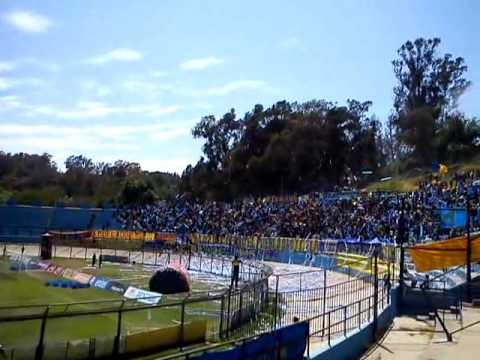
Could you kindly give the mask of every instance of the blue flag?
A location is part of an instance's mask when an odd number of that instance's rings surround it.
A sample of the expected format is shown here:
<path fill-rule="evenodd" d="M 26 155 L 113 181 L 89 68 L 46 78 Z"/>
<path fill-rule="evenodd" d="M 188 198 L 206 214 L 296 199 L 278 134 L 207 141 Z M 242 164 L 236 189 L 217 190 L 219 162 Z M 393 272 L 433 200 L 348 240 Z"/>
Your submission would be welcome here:
<path fill-rule="evenodd" d="M 441 219 L 441 223 L 442 227 L 447 228 L 459 228 L 466 227 L 467 217 L 467 213 L 465 209 L 460 210 L 454 209 L 440 209 L 439 212 Z"/>

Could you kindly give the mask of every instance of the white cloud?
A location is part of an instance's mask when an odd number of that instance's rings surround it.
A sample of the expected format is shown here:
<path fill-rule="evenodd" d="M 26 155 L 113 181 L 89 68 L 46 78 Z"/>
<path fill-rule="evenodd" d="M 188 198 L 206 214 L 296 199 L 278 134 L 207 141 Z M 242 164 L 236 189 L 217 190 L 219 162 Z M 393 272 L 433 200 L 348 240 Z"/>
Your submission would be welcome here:
<path fill-rule="evenodd" d="M 9 72 L 15 69 L 15 64 L 10 62 L 0 62 L 0 73 L 5 72 Z"/>
<path fill-rule="evenodd" d="M 103 149 L 110 152 L 114 150 L 138 150 L 144 142 L 153 141 L 157 143 L 188 135 L 193 122 L 188 121 L 179 123 L 165 123 L 157 122 L 133 125 L 119 125 L 69 126 L 45 124 L 28 124 L 8 123 L 0 124 L 0 138 L 4 147 L 13 147 L 19 151 L 44 151 L 55 154 L 67 152 L 99 150 Z"/>
<path fill-rule="evenodd" d="M 20 98 L 17 96 L 8 95 L 10 96 L 6 96 L 0 97 L 0 111 L 5 111 L 13 109 L 20 108 L 22 105 Z"/>
<path fill-rule="evenodd" d="M 151 70 L 150 75 L 155 78 L 160 78 L 165 77 L 169 74 L 167 72 L 161 71 L 152 71 Z"/>
<path fill-rule="evenodd" d="M 79 84 L 81 89 L 85 94 L 89 96 L 100 97 L 104 97 L 112 94 L 113 92 L 110 86 L 105 85 L 98 82 L 94 80 L 85 80 L 83 81 L 79 81 L 78 84 Z"/>
<path fill-rule="evenodd" d="M 61 165 L 67 156 L 73 153 L 81 153 L 91 156 L 100 161 L 113 161 L 119 158 L 138 162 L 142 155 L 141 151 L 146 144 L 158 144 L 184 136 L 188 136 L 195 121 L 194 119 L 178 122 L 140 122 L 136 124 L 80 125 L 57 125 L 50 123 L 40 123 L 20 124 L 15 122 L 7 123 L 0 123 L 0 140 L 4 150 L 16 152 L 34 152 L 39 153 L 46 152 L 54 155 L 55 161 Z M 181 172 L 192 159 L 174 158 L 162 159 L 157 157 L 154 159 L 140 160 L 142 168 L 149 170 L 158 170 L 174 172 Z M 111 157 L 113 153 L 115 158 Z"/>
<path fill-rule="evenodd" d="M 26 86 L 31 87 L 40 87 L 44 86 L 48 83 L 47 82 L 41 79 L 37 78 L 0 78 L 0 91 L 4 90 L 8 90 L 14 88 Z"/>
<path fill-rule="evenodd" d="M 196 160 L 184 158 L 169 158 L 167 159 L 144 159 L 140 161 L 141 168 L 145 170 L 152 171 L 161 171 L 180 174 L 186 167 L 188 165 Z"/>
<path fill-rule="evenodd" d="M 56 72 L 60 70 L 60 66 L 56 63 L 48 62 L 44 60 L 40 60 L 36 58 L 30 57 L 26 58 L 22 58 L 17 61 L 18 66 L 33 66 L 42 70 L 46 70 L 50 72 Z"/>
<path fill-rule="evenodd" d="M 291 36 L 284 39 L 280 42 L 280 45 L 282 48 L 289 49 L 296 47 L 300 44 L 300 43 L 299 39 L 293 36 Z"/>
<path fill-rule="evenodd" d="M 28 107 L 28 115 L 33 116 L 39 115 L 52 116 L 59 118 L 70 119 L 92 118 L 103 117 L 108 115 L 123 114 L 142 114 L 148 116 L 160 116 L 175 113 L 180 107 L 173 105 L 165 107 L 157 104 L 146 104 L 119 106 L 113 106 L 101 102 L 91 101 L 78 102 L 75 106 L 67 108 L 58 108 L 53 106 L 47 105 L 32 106 Z"/>
<path fill-rule="evenodd" d="M 128 80 L 120 84 L 120 87 L 127 92 L 136 95 L 141 95 L 147 98 L 150 97 L 150 100 L 155 97 L 166 91 L 173 91 L 175 87 L 171 84 L 165 83 L 159 83 L 155 81 L 135 80 Z"/>
<path fill-rule="evenodd" d="M 142 135 L 151 139 L 160 140 L 167 140 L 179 136 L 188 134 L 194 123 L 193 119 L 186 121 L 172 123 L 155 121 L 131 125 L 120 125 L 116 124 L 104 125 L 73 126 L 42 124 L 28 124 L 8 123 L 0 124 L 0 135 L 5 136 L 72 136 L 76 135 L 83 136 L 90 136 L 108 139 L 132 139 L 139 135 Z"/>
<path fill-rule="evenodd" d="M 226 61 L 223 59 L 212 56 L 210 57 L 191 59 L 186 61 L 180 64 L 180 68 L 183 70 L 191 71 L 192 70 L 202 70 L 212 66 L 224 63 Z"/>
<path fill-rule="evenodd" d="M 227 95 L 234 92 L 241 90 L 254 90 L 267 87 L 265 81 L 253 80 L 240 80 L 238 81 L 233 81 L 221 86 L 213 87 L 206 89 L 205 93 L 208 95 Z"/>
<path fill-rule="evenodd" d="M 52 21 L 48 18 L 42 15 L 31 12 L 23 11 L 15 11 L 9 13 L 4 16 L 4 20 L 8 23 L 16 28 L 21 31 L 33 33 L 39 33 L 47 31 L 52 25 Z"/>
<path fill-rule="evenodd" d="M 86 61 L 89 63 L 99 65 L 115 61 L 128 62 L 132 62 L 140 60 L 143 58 L 143 54 L 135 50 L 124 48 L 118 48 L 108 52 L 104 54 L 99 55 Z"/>

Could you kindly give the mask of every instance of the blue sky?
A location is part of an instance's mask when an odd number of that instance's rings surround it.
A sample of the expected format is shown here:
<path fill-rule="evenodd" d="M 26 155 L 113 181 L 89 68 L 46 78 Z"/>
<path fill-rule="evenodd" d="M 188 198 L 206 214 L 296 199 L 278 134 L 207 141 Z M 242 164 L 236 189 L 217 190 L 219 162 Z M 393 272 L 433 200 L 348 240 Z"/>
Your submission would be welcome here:
<path fill-rule="evenodd" d="M 392 88 L 395 82 L 391 65 L 398 47 L 407 40 L 421 36 L 442 38 L 442 51 L 464 57 L 469 68 L 468 77 L 474 84 L 460 101 L 460 110 L 471 116 L 480 116 L 480 1 L 383 1 L 340 0 L 304 1 L 90 1 L 84 0 L 58 1 L 15 1 L 1 0 L 0 8 L 0 150 L 12 152 L 49 152 L 61 167 L 68 154 L 83 154 L 100 161 L 126 160 L 139 162 L 144 169 L 181 172 L 186 165 L 197 161 L 201 153 L 201 143 L 192 139 L 190 129 L 202 116 L 210 114 L 220 116 L 234 106 L 240 116 L 258 103 L 268 106 L 279 100 L 302 101 L 314 98 L 322 98 L 342 103 L 349 98 L 373 101 L 372 111 L 382 120 L 386 119 L 392 106 Z"/>

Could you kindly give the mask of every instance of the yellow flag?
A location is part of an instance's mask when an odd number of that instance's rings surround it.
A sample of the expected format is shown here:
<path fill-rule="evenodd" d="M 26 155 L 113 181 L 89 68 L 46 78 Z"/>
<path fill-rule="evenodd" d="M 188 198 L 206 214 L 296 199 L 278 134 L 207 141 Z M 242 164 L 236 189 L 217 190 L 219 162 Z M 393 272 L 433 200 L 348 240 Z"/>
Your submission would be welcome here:
<path fill-rule="evenodd" d="M 440 164 L 439 169 L 439 173 L 440 175 L 444 175 L 448 173 L 448 166 L 444 164 Z"/>

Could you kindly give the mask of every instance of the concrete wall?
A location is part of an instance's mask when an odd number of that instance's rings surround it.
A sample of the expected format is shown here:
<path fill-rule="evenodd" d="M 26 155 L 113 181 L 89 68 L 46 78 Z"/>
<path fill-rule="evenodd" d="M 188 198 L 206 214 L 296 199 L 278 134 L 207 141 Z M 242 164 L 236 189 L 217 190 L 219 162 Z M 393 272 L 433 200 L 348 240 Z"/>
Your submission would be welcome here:
<path fill-rule="evenodd" d="M 331 345 L 321 348 L 314 353 L 309 354 L 311 359 L 320 360 L 330 360 L 334 359 L 349 360 L 358 359 L 369 347 L 373 343 L 375 338 L 374 333 L 374 326 L 372 322 L 361 327 L 361 329 L 350 332 L 345 338 L 341 338 L 331 342 Z M 390 305 L 385 308 L 378 316 L 378 330 L 377 334 L 380 334 L 389 327 L 397 313 L 397 307 L 398 287 L 391 290 L 391 300 Z"/>

